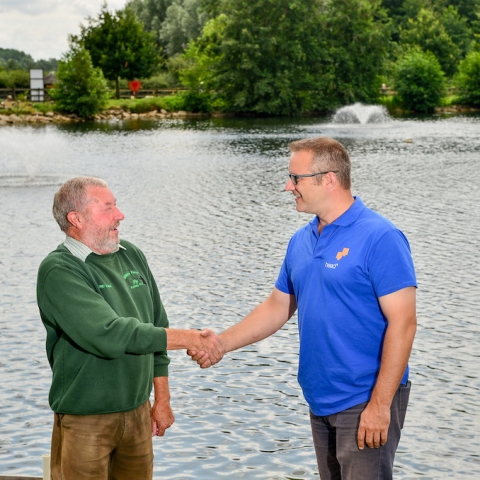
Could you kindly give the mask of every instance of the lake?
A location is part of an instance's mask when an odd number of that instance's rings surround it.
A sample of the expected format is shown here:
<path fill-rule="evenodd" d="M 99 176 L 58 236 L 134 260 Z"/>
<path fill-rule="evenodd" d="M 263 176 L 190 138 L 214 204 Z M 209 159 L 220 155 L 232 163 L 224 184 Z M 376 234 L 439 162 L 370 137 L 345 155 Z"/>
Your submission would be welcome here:
<path fill-rule="evenodd" d="M 285 191 L 290 142 L 303 137 L 324 135 L 336 138 L 348 148 L 352 159 L 353 192 L 369 206 L 391 219 L 409 238 L 418 275 L 418 330 L 410 362 L 412 386 L 409 410 L 395 462 L 395 479 L 479 479 L 480 475 L 480 287 L 477 271 L 480 259 L 480 115 L 392 119 L 380 117 L 375 123 L 347 123 L 330 118 L 165 120 L 6 127 L 0 129 L 0 262 L 4 278 L 0 303 L 0 475 L 41 475 L 41 455 L 48 453 L 53 415 L 47 402 L 51 374 L 44 350 L 45 334 L 34 298 L 38 263 L 64 239 L 51 214 L 52 198 L 60 183 L 76 175 L 98 175 L 109 183 L 125 216 L 119 234 L 143 248 L 158 284 L 172 328 L 211 328 L 219 332 L 238 321 L 271 292 L 290 236 L 312 217 L 296 212 L 293 196 Z M 231 353 L 212 369 L 202 370 L 183 352 L 171 352 L 170 386 L 176 422 L 163 438 L 154 439 L 156 479 L 318 479 L 307 408 L 296 379 L 298 354 L 297 316 L 275 335 L 262 342 Z"/>

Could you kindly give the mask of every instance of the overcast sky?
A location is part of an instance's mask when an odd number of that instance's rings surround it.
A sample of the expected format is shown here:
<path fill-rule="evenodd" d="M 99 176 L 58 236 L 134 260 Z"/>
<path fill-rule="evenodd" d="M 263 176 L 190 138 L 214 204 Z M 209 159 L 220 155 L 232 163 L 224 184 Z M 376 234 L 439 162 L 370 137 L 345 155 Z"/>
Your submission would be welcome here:
<path fill-rule="evenodd" d="M 79 27 L 81 23 L 86 24 L 86 16 L 96 17 L 100 11 L 104 0 L 0 0 L 0 47 L 17 49 L 30 55 L 36 60 L 54 58 L 59 59 L 68 49 L 68 34 L 79 34 Z M 125 6 L 127 0 L 107 0 L 109 10 L 118 10 Z"/>

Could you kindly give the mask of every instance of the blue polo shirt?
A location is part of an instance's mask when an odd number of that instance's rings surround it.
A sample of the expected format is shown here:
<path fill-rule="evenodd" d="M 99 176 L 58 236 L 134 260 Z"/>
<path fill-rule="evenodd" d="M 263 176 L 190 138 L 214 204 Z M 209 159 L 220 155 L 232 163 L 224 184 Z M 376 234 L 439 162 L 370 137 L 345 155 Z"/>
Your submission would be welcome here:
<path fill-rule="evenodd" d="M 300 340 L 300 349 L 298 379 L 311 410 L 316 416 L 324 416 L 339 412 L 370 399 L 379 369 L 384 336 L 387 324 L 379 306 L 378 298 L 406 287 L 417 286 L 415 273 L 409 244 L 403 233 L 388 220 L 365 206 L 357 196 L 351 207 L 336 220 L 323 228 L 321 235 L 318 234 L 318 217 L 296 232 L 289 243 L 285 258 L 275 285 L 282 292 L 295 295 L 298 308 L 298 321 Z M 408 381 L 408 367 L 401 382 Z"/>

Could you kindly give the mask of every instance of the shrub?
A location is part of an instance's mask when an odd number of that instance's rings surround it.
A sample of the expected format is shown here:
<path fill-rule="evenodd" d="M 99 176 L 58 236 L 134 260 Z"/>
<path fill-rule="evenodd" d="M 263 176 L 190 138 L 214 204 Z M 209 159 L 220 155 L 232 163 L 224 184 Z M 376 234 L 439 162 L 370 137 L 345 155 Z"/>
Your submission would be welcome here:
<path fill-rule="evenodd" d="M 56 88 L 49 90 L 49 93 L 56 103 L 59 110 L 70 113 L 74 113 L 82 117 L 90 117 L 104 109 L 110 96 L 106 82 L 101 69 L 93 67 L 89 52 L 83 48 L 79 47 L 73 47 L 71 51 L 64 55 L 64 59 L 60 61 L 57 76 L 58 82 Z"/>
<path fill-rule="evenodd" d="M 394 76 L 394 88 L 403 107 L 412 112 L 427 113 L 432 112 L 436 106 L 441 105 L 441 100 L 445 92 L 445 76 L 436 57 L 430 52 L 424 52 L 418 48 L 413 48 L 405 53 L 398 61 L 395 67 Z"/>
<path fill-rule="evenodd" d="M 480 51 L 471 51 L 466 57 L 465 59 L 460 62 L 454 83 L 457 88 L 457 93 L 459 97 L 459 102 L 462 103 L 473 106 L 480 106 Z"/>
<path fill-rule="evenodd" d="M 177 111 L 184 110 L 185 108 L 185 104 L 183 95 L 179 94 L 163 97 L 166 107 L 165 107 L 167 111 Z"/>
<path fill-rule="evenodd" d="M 164 89 L 177 86 L 178 82 L 175 82 L 175 79 L 167 72 L 161 72 L 147 79 L 142 79 L 142 88 L 147 89 Z"/>
<path fill-rule="evenodd" d="M 12 70 L 8 71 L 4 70 L 0 72 L 0 88 L 29 88 L 30 84 L 30 76 L 29 71 L 23 70 Z"/>
<path fill-rule="evenodd" d="M 168 102 L 168 97 L 155 97 L 153 98 L 131 99 L 113 99 L 109 100 L 107 108 L 121 108 L 129 111 L 132 113 L 144 113 L 149 112 L 155 110 L 159 110 L 163 109 L 167 110 L 172 110 Z"/>
<path fill-rule="evenodd" d="M 211 95 L 207 92 L 195 91 L 187 91 L 185 92 L 181 92 L 176 95 L 180 96 L 183 100 L 183 110 L 190 112 L 209 113 L 213 111 L 211 99 Z"/>

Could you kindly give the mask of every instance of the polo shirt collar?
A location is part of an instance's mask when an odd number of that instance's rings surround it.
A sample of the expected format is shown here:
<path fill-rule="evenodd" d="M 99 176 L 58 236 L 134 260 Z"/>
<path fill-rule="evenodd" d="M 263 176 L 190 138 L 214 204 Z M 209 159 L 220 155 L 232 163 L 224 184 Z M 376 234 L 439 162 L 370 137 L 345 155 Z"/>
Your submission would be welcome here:
<path fill-rule="evenodd" d="M 354 203 L 339 217 L 329 225 L 347 226 L 354 222 L 366 207 L 365 205 L 359 196 L 354 196 Z M 319 220 L 318 216 L 315 216 L 310 223 L 313 231 L 318 232 L 318 226 Z"/>

